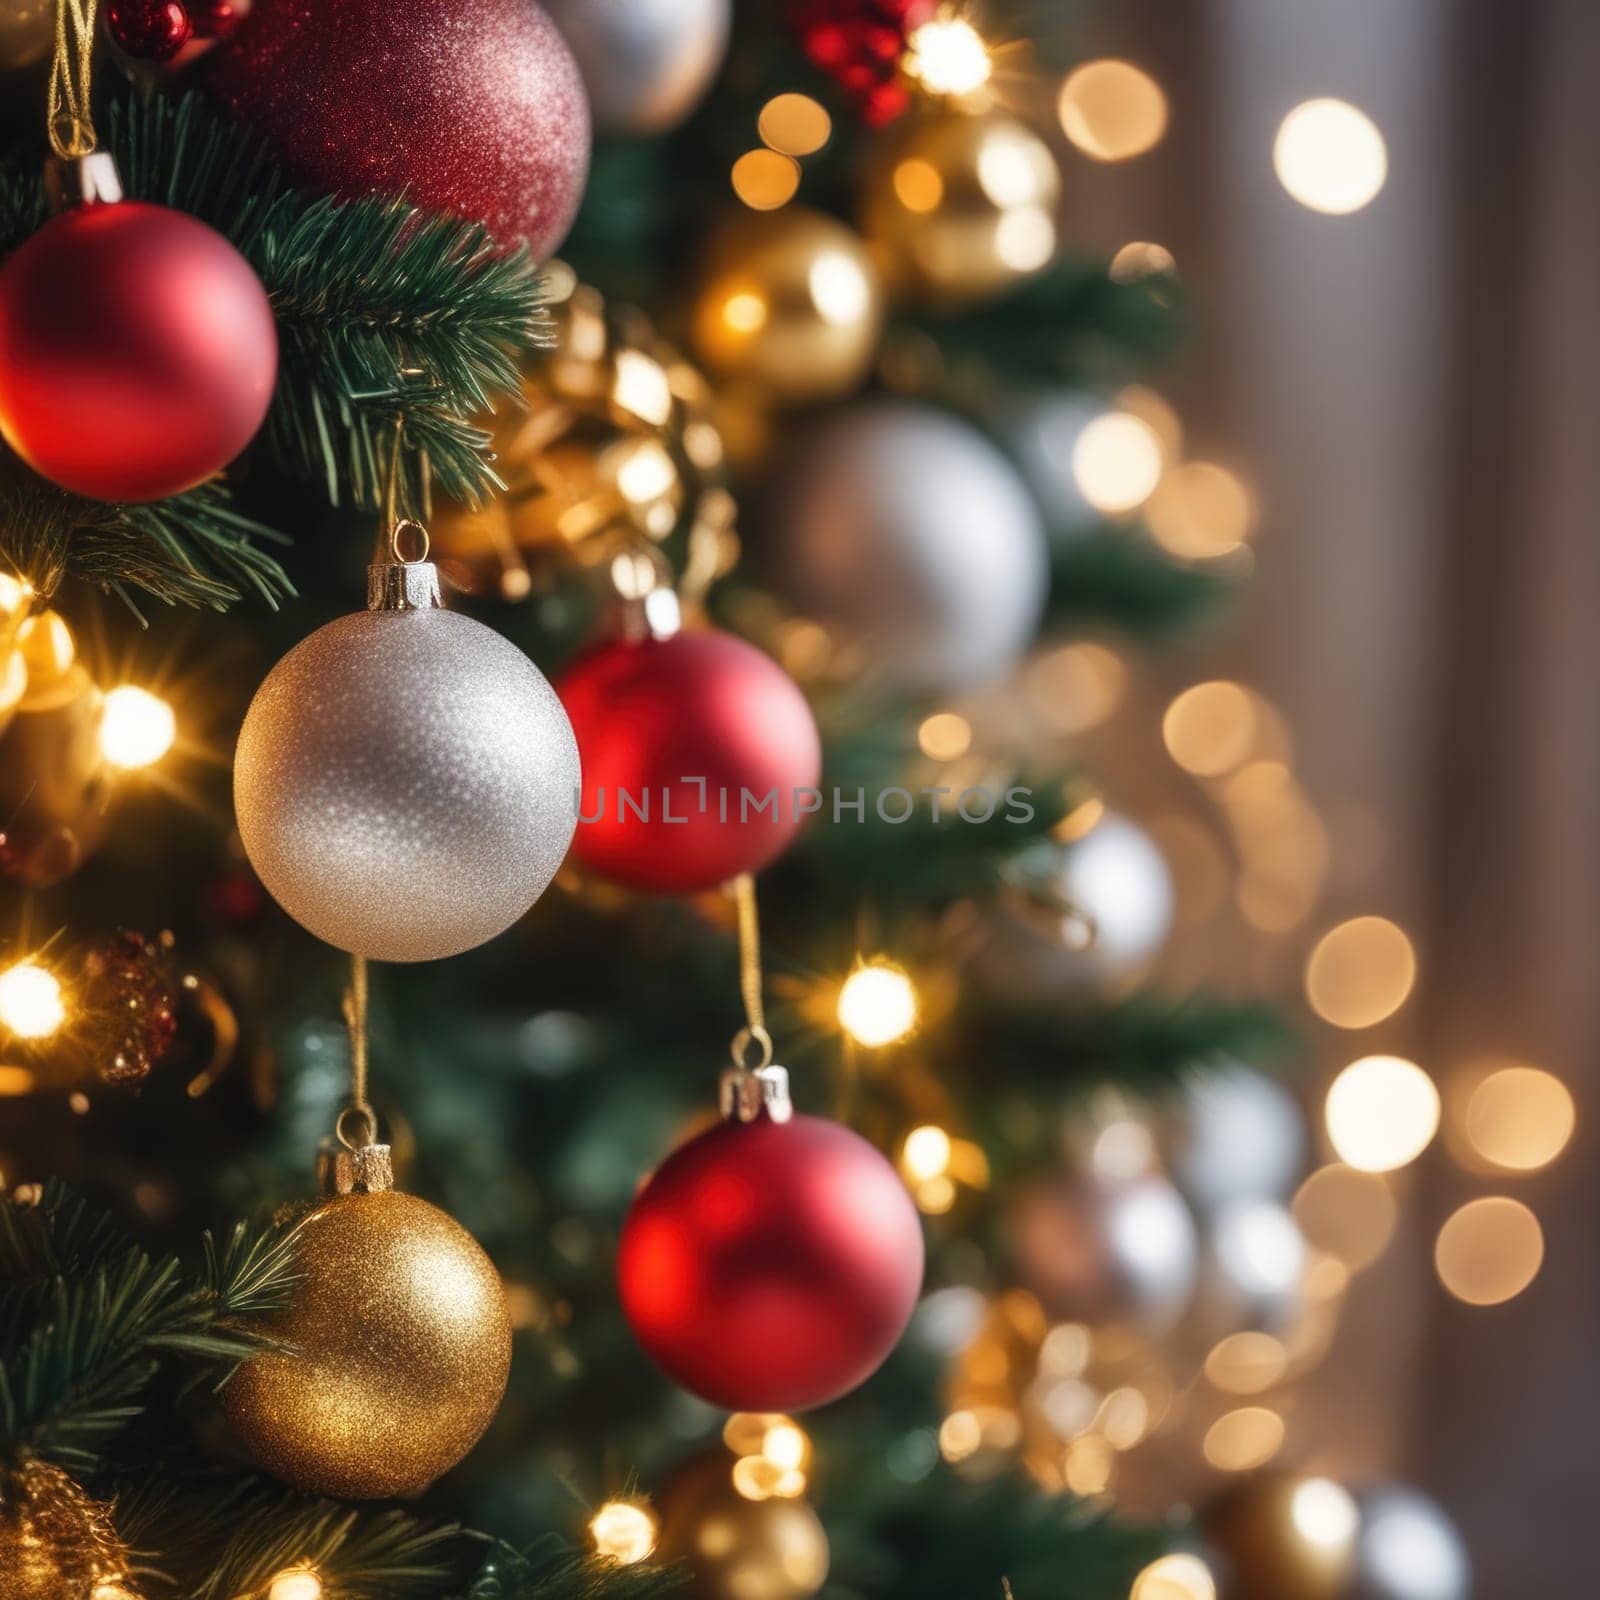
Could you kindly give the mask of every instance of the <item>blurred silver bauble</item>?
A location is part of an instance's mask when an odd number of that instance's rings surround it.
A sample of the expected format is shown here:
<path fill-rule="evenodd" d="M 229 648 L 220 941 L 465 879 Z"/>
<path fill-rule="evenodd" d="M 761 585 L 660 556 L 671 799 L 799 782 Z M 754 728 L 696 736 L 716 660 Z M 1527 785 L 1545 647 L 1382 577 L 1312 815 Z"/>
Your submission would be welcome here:
<path fill-rule="evenodd" d="M 1026 648 L 1041 621 L 1049 578 L 1045 539 L 1036 508 L 1014 469 L 990 442 L 967 423 L 932 407 L 895 400 L 872 400 L 837 411 L 800 438 L 774 484 L 760 550 L 775 591 L 797 611 L 831 626 L 862 650 L 868 666 L 899 691 L 932 696 L 968 690 L 1005 672 Z"/>
<path fill-rule="evenodd" d="M 1084 427 L 1107 412 L 1106 402 L 1080 390 L 1043 391 L 1018 400 L 1006 408 L 1002 421 L 1023 477 L 1039 505 L 1052 539 L 1068 538 L 1101 525 L 1105 519 L 1083 495 L 1073 471 L 1073 453 Z"/>
<path fill-rule="evenodd" d="M 1020 1281 L 1055 1318 L 1127 1330 L 1152 1338 L 1168 1332 L 1182 1317 L 1190 1301 L 1197 1272 L 1197 1240 L 1193 1220 L 1179 1193 L 1165 1177 L 1154 1172 L 1127 1178 L 1106 1177 L 1088 1170 L 1023 1186 L 1012 1199 L 1007 1222 L 1010 1252 Z"/>
<path fill-rule="evenodd" d="M 1339 1600 L 1469 1600 L 1472 1589 L 1470 1561 L 1457 1529 L 1436 1503 L 1421 1493 L 1404 1486 L 1387 1486 L 1366 1490 L 1357 1496 L 1360 1519 L 1352 1578 Z"/>
<path fill-rule="evenodd" d="M 235 802 L 242 842 L 260 880 L 290 915 L 327 943 L 373 959 L 404 962 L 448 957 L 487 941 L 522 916 L 545 889 L 562 862 L 574 830 L 579 766 L 576 741 L 552 687 L 522 652 L 499 634 L 469 617 L 439 609 L 368 611 L 339 619 L 311 635 L 274 666 L 251 703 L 240 734 L 235 765 Z"/>
<path fill-rule="evenodd" d="M 702 98 L 725 57 L 731 20 L 731 0 L 545 0 L 545 8 L 560 30 L 581 71 L 596 129 L 635 135 L 659 134 L 687 119 Z"/>
<path fill-rule="evenodd" d="M 1169 935 L 1174 911 L 1174 882 L 1163 854 L 1142 828 L 1118 814 L 1107 810 L 1087 833 L 1073 841 L 1042 840 L 1021 853 L 1012 864 L 1007 883 L 974 956 L 974 977 L 988 993 L 1006 1003 L 1039 1009 L 1127 986 L 1140 977 Z"/>
<path fill-rule="evenodd" d="M 1225 1203 L 1203 1219 L 1200 1272 L 1194 1307 L 1195 1330 L 1208 1342 L 1239 1331 L 1259 1331 L 1279 1336 L 1291 1331 L 1305 1306 L 1305 1282 L 1311 1259 L 1303 1234 L 1288 1210 L 1273 1200 L 1244 1200 Z"/>
<path fill-rule="evenodd" d="M 1169 1160 L 1172 1173 L 1193 1204 L 1205 1211 L 1239 1200 L 1285 1200 L 1291 1194 L 1303 1170 L 1306 1154 L 1306 1128 L 1299 1104 L 1283 1084 L 1241 1064 L 1234 1063 L 1201 1073 L 1188 1084 L 1174 1106 Z"/>

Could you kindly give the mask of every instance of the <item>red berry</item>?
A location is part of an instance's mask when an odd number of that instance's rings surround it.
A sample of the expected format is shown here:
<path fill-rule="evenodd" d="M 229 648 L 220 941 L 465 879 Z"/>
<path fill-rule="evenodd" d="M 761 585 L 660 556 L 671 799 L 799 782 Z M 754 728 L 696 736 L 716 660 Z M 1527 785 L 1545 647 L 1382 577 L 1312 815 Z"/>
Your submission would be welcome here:
<path fill-rule="evenodd" d="M 143 60 L 166 62 L 174 58 L 189 39 L 192 31 L 189 11 L 180 0 L 112 0 L 107 10 L 107 27 L 115 43 L 128 55 Z"/>

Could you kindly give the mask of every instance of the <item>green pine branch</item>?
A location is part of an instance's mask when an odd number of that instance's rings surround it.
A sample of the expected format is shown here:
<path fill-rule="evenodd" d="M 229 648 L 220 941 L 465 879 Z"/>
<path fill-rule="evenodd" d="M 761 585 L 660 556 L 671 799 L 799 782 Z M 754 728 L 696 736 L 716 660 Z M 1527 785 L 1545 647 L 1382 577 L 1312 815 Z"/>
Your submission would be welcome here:
<path fill-rule="evenodd" d="M 1234 576 L 1174 560 L 1141 533 L 1112 527 L 1097 533 L 1056 540 L 1053 551 L 1050 619 L 1056 623 L 1085 623 L 1114 628 L 1142 639 L 1160 639 L 1183 634 L 1210 621 L 1234 597 L 1239 584 Z"/>

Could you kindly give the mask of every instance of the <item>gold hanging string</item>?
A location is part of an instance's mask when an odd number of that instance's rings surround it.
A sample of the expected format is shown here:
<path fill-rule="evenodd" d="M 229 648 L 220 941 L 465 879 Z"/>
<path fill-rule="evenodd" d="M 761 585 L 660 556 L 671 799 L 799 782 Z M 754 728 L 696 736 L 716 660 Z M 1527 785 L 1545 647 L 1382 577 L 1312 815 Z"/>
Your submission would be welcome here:
<path fill-rule="evenodd" d="M 745 1070 L 758 1070 L 770 1064 L 773 1058 L 773 1044 L 766 1026 L 763 1000 L 759 918 L 754 878 L 746 872 L 735 879 L 732 888 L 737 910 L 741 989 L 747 1024 L 735 1036 L 730 1049 L 735 1064 Z"/>
<path fill-rule="evenodd" d="M 374 1142 L 377 1132 L 376 1119 L 368 1098 L 368 968 L 365 956 L 351 954 L 351 981 L 343 1000 L 343 1013 L 349 1035 L 351 1071 L 351 1089 L 349 1103 L 340 1115 L 337 1126 L 338 1137 L 350 1149 Z M 363 1128 L 359 1135 L 349 1124 L 356 1119 L 362 1120 Z"/>
<path fill-rule="evenodd" d="M 96 149 L 97 141 L 92 119 L 90 97 L 97 0 L 58 0 L 54 54 L 48 90 L 48 135 L 54 153 L 65 161 L 85 157 Z"/>
<path fill-rule="evenodd" d="M 411 564 L 427 561 L 430 551 L 430 539 L 425 523 L 409 512 L 409 495 L 403 494 L 402 475 L 402 450 L 404 419 L 402 414 L 396 417 L 384 487 L 382 513 L 373 564 Z M 427 457 L 423 452 L 420 463 L 424 479 L 423 497 L 427 500 L 426 476 L 428 471 Z"/>

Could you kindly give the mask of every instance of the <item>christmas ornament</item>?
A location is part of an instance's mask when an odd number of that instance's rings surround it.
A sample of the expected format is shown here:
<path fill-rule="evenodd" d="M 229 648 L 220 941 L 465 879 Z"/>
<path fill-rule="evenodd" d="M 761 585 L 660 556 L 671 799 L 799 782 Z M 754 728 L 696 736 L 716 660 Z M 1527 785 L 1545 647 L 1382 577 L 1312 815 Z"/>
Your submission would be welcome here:
<path fill-rule="evenodd" d="M 1022 653 L 1042 618 L 1048 582 L 1047 548 L 1036 510 L 1010 464 L 970 425 L 930 407 L 894 400 L 872 400 L 833 414 L 800 437 L 770 488 L 760 560 L 773 589 L 795 610 L 834 626 L 890 687 L 909 694 L 942 695 L 969 689 L 1005 671 Z"/>
<path fill-rule="evenodd" d="M 1205 1069 L 1186 1085 L 1174 1109 L 1174 1129 L 1169 1139 L 1173 1174 L 1194 1205 L 1206 1211 L 1237 1200 L 1287 1200 L 1302 1173 L 1306 1151 L 1305 1122 L 1295 1098 L 1282 1084 L 1238 1063 Z"/>
<path fill-rule="evenodd" d="M 910 104 L 910 94 L 901 77 L 901 63 L 913 30 L 936 15 L 936 0 L 790 0 L 790 22 L 806 55 L 855 101 L 867 126 L 882 126 L 901 114 Z"/>
<path fill-rule="evenodd" d="M 861 239 L 843 223 L 805 208 L 791 205 L 772 212 L 742 214 L 715 232 L 704 258 L 691 312 L 691 339 L 696 356 L 706 368 L 723 379 L 747 384 L 774 403 L 791 405 L 838 399 L 860 387 L 872 366 L 882 329 L 883 308 L 877 273 Z"/>
<path fill-rule="evenodd" d="M 193 30 L 190 13 L 181 0 L 109 0 L 106 11 L 107 30 L 119 49 L 135 59 L 161 63 L 173 60 L 190 40 Z"/>
<path fill-rule="evenodd" d="M 974 976 L 987 992 L 1003 1002 L 1039 1010 L 1129 986 L 1140 977 L 1170 932 L 1174 895 L 1171 873 L 1159 849 L 1140 827 L 1116 813 L 1104 809 L 1087 832 L 1069 841 L 1043 840 L 1021 852 L 1009 866 L 1006 886 L 989 923 L 986 940 L 974 954 Z"/>
<path fill-rule="evenodd" d="M 84 1055 L 99 1078 L 108 1085 L 121 1087 L 141 1083 L 170 1049 L 176 1036 L 178 1023 L 173 981 L 168 966 L 174 940 L 169 932 L 153 940 L 135 931 L 125 930 L 90 946 L 85 955 L 77 997 L 80 1022 L 74 1033 L 74 1047 Z"/>
<path fill-rule="evenodd" d="M 753 1500 L 740 1493 L 733 1480 L 735 1460 L 720 1448 L 678 1465 L 655 1498 L 662 1528 L 654 1557 L 663 1563 L 680 1564 L 689 1576 L 685 1592 L 699 1600 L 806 1600 L 823 1586 L 828 1574 L 830 1553 L 827 1536 L 814 1510 L 803 1499 L 775 1495 Z"/>
<path fill-rule="evenodd" d="M 521 406 L 481 415 L 474 421 L 490 433 L 504 490 L 477 508 L 436 499 L 431 528 L 436 552 L 452 578 L 471 590 L 496 589 L 506 599 L 526 598 L 535 583 L 524 556 L 566 550 L 587 567 L 608 565 L 619 555 L 682 533 L 686 554 L 679 592 L 692 602 L 732 564 L 734 504 L 724 485 L 723 441 L 711 414 L 712 397 L 705 381 L 637 312 L 608 310 L 600 294 L 556 263 L 545 273 L 554 340 L 524 361 Z"/>
<path fill-rule="evenodd" d="M 814 794 L 820 774 L 821 742 L 805 696 L 775 662 L 747 642 L 716 630 L 686 630 L 658 636 L 609 640 L 590 648 L 560 675 L 557 688 L 576 735 L 583 773 L 583 793 L 572 851 L 584 868 L 627 887 L 655 892 L 693 893 L 761 869 L 783 852 L 804 821 L 807 791 Z"/>
<path fill-rule="evenodd" d="M 1356 1496 L 1360 1519 L 1353 1572 L 1339 1600 L 1471 1600 L 1472 1582 L 1470 1562 L 1457 1529 L 1435 1502 L 1413 1489 L 1399 1485 L 1367 1489 Z"/>
<path fill-rule="evenodd" d="M 1359 1515 L 1355 1501 L 1343 1487 L 1329 1479 L 1273 1473 L 1248 1478 L 1226 1491 L 1200 1513 L 1201 1532 L 1221 1568 L 1219 1590 L 1231 1600 L 1339 1600 L 1353 1572 Z"/>
<path fill-rule="evenodd" d="M 58 1467 L 27 1460 L 20 1466 L 0 1470 L 0 1600 L 65 1600 L 82 1595 L 88 1600 L 118 1600 L 133 1593 L 118 1582 L 127 1582 L 131 1559 L 117 1535 L 109 1507 L 94 1500 Z"/>
<path fill-rule="evenodd" d="M 0 71 L 19 70 L 42 60 L 49 54 L 53 43 L 56 0 L 0 0 Z"/>
<path fill-rule="evenodd" d="M 1056 159 L 1045 142 L 1021 121 L 1001 109 L 975 114 L 931 108 L 899 124 L 882 141 L 865 176 L 862 229 L 880 260 L 891 295 L 938 307 L 953 307 L 999 295 L 1046 266 L 1054 256 L 1061 181 Z"/>
<path fill-rule="evenodd" d="M 403 199 L 426 212 L 448 212 L 483 223 L 504 246 L 525 240 L 534 257 L 548 256 L 566 235 L 581 199 L 589 160 L 589 113 L 577 66 L 555 25 L 533 0 L 451 0 L 450 4 L 398 5 L 389 0 L 343 0 L 334 18 L 322 0 L 258 0 L 247 19 L 207 58 L 203 81 L 231 114 L 263 131 L 296 181 L 345 197 L 375 194 Z"/>
<path fill-rule="evenodd" d="M 547 8 L 578 63 L 596 128 L 636 136 L 660 134 L 682 122 L 697 107 L 726 54 L 731 18 L 731 0 L 548 0 Z"/>
<path fill-rule="evenodd" d="M 59 214 L 20 246 L 0 269 L 0 433 L 30 467 L 68 490 L 102 500 L 149 501 L 180 493 L 221 471 L 249 443 L 266 415 L 276 377 L 277 343 L 271 304 L 249 265 L 225 238 L 196 219 L 164 206 L 123 199 L 109 157 L 95 152 L 79 166 L 84 199 Z"/>
<path fill-rule="evenodd" d="M 245 852 L 267 889 L 289 913 L 325 942 L 375 960 L 414 961 L 448 957 L 487 941 L 523 915 L 553 878 L 571 840 L 579 775 L 577 748 L 561 705 L 544 677 L 514 645 L 473 619 L 440 609 L 437 570 L 428 561 L 395 561 L 369 567 L 368 610 L 325 625 L 281 659 L 257 691 L 241 727 L 233 777 L 236 812 Z"/>
<path fill-rule="evenodd" d="M 1127 1178 L 1108 1177 L 1089 1169 L 1024 1185 L 1010 1203 L 1007 1228 L 1011 1256 L 1019 1277 L 1053 1317 L 1157 1337 L 1171 1330 L 1186 1311 L 1195 1285 L 1198 1248 L 1193 1220 L 1176 1189 L 1158 1172 Z"/>
<path fill-rule="evenodd" d="M 262 1319 L 263 1329 L 291 1348 L 261 1353 L 243 1364 L 220 1391 L 221 1408 L 236 1435 L 262 1467 L 299 1489 L 342 1498 L 375 1499 L 417 1495 L 470 1451 L 492 1419 L 504 1394 L 511 1353 L 511 1328 L 504 1290 L 492 1263 L 468 1233 L 442 1210 L 392 1188 L 388 1146 L 367 1144 L 329 1156 L 323 1166 L 329 1196 L 297 1224 L 297 1262 L 301 1277 L 289 1306 Z"/>

